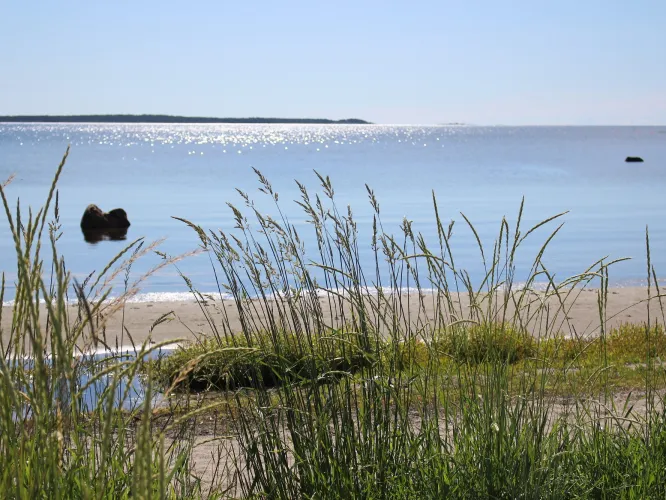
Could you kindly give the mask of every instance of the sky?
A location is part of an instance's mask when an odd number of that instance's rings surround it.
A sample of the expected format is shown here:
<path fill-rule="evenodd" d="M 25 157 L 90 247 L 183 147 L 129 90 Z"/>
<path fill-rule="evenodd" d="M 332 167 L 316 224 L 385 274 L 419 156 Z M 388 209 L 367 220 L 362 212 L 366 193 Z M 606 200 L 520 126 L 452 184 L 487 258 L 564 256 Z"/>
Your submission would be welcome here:
<path fill-rule="evenodd" d="M 543 0 L 315 1 L 142 0 L 105 2 L 85 0 L 0 0 L 0 115 L 29 114 L 165 114 L 226 117 L 283 117 L 362 118 L 376 123 L 409 124 L 464 123 L 484 125 L 666 125 L 666 0 Z"/>

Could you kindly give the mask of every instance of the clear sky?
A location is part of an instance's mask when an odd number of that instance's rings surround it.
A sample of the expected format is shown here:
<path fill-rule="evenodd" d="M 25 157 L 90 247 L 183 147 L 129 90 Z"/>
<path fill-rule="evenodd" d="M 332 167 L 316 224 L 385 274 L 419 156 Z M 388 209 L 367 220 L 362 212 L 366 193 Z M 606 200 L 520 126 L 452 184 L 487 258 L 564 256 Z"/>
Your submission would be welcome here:
<path fill-rule="evenodd" d="M 402 1 L 354 0 L 325 1 L 253 0 L 249 1 L 93 0 L 0 0 L 0 114 L 160 113 L 199 116 L 357 117 L 380 123 L 569 124 L 666 124 L 666 0 L 458 0 Z"/>

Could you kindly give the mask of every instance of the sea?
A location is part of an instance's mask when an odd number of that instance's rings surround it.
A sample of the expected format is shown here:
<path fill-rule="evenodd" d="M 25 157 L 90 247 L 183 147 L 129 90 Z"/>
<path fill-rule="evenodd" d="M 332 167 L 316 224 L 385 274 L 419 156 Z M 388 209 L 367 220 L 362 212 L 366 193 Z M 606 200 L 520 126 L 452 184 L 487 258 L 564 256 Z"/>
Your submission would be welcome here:
<path fill-rule="evenodd" d="M 399 236 L 404 219 L 434 248 L 438 248 L 433 195 L 443 224 L 454 222 L 450 244 L 459 269 L 465 269 L 473 283 L 481 285 L 485 271 L 476 236 L 465 220 L 465 216 L 473 225 L 489 260 L 504 217 L 513 230 L 523 198 L 522 232 L 555 214 L 567 213 L 534 231 L 522 244 L 516 259 L 516 276 L 526 276 L 545 240 L 564 222 L 544 253 L 543 262 L 557 282 L 582 272 L 599 259 L 629 258 L 610 267 L 609 280 L 612 286 L 647 286 L 646 230 L 650 240 L 650 258 L 658 277 L 666 275 L 666 126 L 559 127 L 368 125 L 165 124 L 115 124 L 0 123 L 0 181 L 15 176 L 5 190 L 13 218 L 18 201 L 25 218 L 29 206 L 35 211 L 45 202 L 56 170 L 68 146 L 71 150 L 57 184 L 59 234 L 57 248 L 73 278 L 82 281 L 93 272 L 99 273 L 116 254 L 136 238 L 144 238 L 145 245 L 158 240 L 160 255 L 151 251 L 131 267 L 129 280 L 136 280 L 168 256 L 186 254 L 200 248 L 196 233 L 176 216 L 212 231 L 234 232 L 235 220 L 230 204 L 244 211 L 253 228 L 251 214 L 237 189 L 248 194 L 260 214 L 286 217 L 300 235 L 308 258 L 318 259 L 314 228 L 300 206 L 299 180 L 313 196 L 325 196 L 316 172 L 332 181 L 336 206 L 345 214 L 349 205 L 359 232 L 359 257 L 370 282 L 376 275 L 371 241 L 373 209 L 368 199 L 368 185 L 378 200 L 383 231 Z M 192 300 L 184 275 L 203 293 L 219 290 L 209 254 L 202 251 L 155 273 L 142 283 L 138 301 Z M 87 242 L 78 224 L 87 205 L 96 204 L 104 210 L 124 208 L 132 224 L 124 240 Z M 5 215 L 0 216 L 0 269 L 6 278 L 5 302 L 12 302 L 17 274 L 15 250 Z M 278 195 L 279 213 L 273 198 L 263 193 L 255 169 L 261 172 Z M 644 163 L 625 163 L 626 156 L 641 156 Z M 116 293 L 122 293 L 125 275 L 116 280 Z"/>

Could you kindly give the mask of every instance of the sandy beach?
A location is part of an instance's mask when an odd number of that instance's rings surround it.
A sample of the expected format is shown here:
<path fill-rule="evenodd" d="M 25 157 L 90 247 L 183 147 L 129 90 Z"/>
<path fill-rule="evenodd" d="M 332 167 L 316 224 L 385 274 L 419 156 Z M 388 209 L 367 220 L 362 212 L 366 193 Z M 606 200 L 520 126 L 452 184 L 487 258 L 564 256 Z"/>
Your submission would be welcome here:
<path fill-rule="evenodd" d="M 129 302 L 105 318 L 106 329 L 97 332 L 109 346 L 140 344 L 148 340 L 154 343 L 177 339 L 189 341 L 218 333 L 237 333 L 244 329 L 236 303 L 230 300 L 212 300 L 202 304 L 192 301 L 168 302 Z M 532 294 L 525 298 L 521 311 L 520 318 L 534 335 L 543 335 L 547 332 L 559 331 L 566 335 L 598 335 L 600 331 L 600 320 L 597 289 L 577 290 L 561 300 L 553 296 L 544 300 L 543 294 Z M 410 293 L 400 298 L 389 296 L 384 300 L 395 301 L 391 308 L 400 312 L 399 322 L 402 331 L 424 331 L 424 325 L 445 325 L 459 319 L 475 319 L 467 294 L 461 293 L 455 301 L 452 315 L 449 308 L 445 308 L 443 299 L 427 293 L 419 298 L 418 293 Z M 647 288 L 609 288 L 606 312 L 606 328 L 610 329 L 623 323 L 645 323 L 648 319 Z M 249 301 L 243 306 L 252 308 L 244 315 L 253 319 L 247 328 L 259 330 L 268 327 L 268 314 L 278 318 L 279 303 L 272 301 L 273 311 L 262 310 L 260 301 Z M 326 326 L 336 326 L 344 314 L 349 317 L 348 311 L 342 311 L 339 303 L 320 296 L 318 301 Z M 6 345 L 11 332 L 12 306 L 4 306 L 2 317 L 2 338 Z M 653 289 L 649 320 L 653 322 L 664 322 L 657 297 Z M 477 297 L 478 308 L 487 314 L 488 303 L 481 297 Z M 509 306 L 504 317 L 510 320 L 515 317 L 514 306 Z M 375 321 L 381 331 L 387 332 L 391 328 L 384 323 Z M 78 306 L 70 306 L 72 322 L 76 319 Z M 502 313 L 494 315 L 496 320 L 502 320 Z M 542 302 L 541 313 L 534 314 Z M 376 297 L 368 299 L 376 304 Z M 349 304 L 342 304 L 346 310 Z"/>

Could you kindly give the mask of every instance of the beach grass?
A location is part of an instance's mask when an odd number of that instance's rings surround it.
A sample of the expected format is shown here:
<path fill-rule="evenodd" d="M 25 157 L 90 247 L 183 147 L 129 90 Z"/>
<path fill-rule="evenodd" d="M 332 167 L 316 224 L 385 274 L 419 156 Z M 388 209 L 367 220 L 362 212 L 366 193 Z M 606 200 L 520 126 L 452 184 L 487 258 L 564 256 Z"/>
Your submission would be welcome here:
<path fill-rule="evenodd" d="M 663 498 L 666 494 L 666 433 L 663 316 L 648 315 L 647 323 L 609 328 L 606 307 L 613 261 L 600 260 L 576 276 L 556 281 L 542 257 L 559 230 L 560 214 L 523 229 L 521 203 L 515 225 L 502 218 L 496 240 L 484 245 L 471 222 L 463 214 L 464 228 L 475 236 L 484 277 L 476 282 L 456 264 L 453 224 L 443 223 L 433 192 L 433 218 L 438 238 L 429 246 L 407 218 L 396 235 L 384 228 L 378 198 L 367 188 L 374 219 L 369 241 L 375 259 L 370 269 L 360 260 L 361 241 L 352 208 L 338 206 L 332 181 L 317 173 L 322 189 L 311 194 L 300 183 L 300 201 L 317 248 L 305 248 L 300 230 L 287 219 L 268 179 L 257 171 L 260 190 L 275 203 L 271 215 L 259 211 L 248 193 L 240 192 L 244 207 L 229 206 L 236 220 L 233 230 L 210 230 L 185 220 L 210 258 L 219 296 L 204 295 L 184 276 L 210 333 L 164 357 L 153 358 L 163 343 L 135 345 L 133 357 L 111 356 L 101 361 L 80 353 L 101 347 L 112 349 L 116 338 L 132 340 L 131 331 L 108 332 L 105 320 L 122 309 L 147 276 L 129 281 L 132 263 L 158 248 L 139 240 L 129 243 L 106 269 L 77 284 L 56 249 L 60 233 L 57 186 L 65 155 L 42 209 L 27 214 L 8 205 L 5 184 L 0 191 L 16 250 L 16 292 L 13 306 L 1 310 L 13 317 L 0 360 L 0 488 L 5 498 Z M 566 322 L 569 303 L 590 286 L 597 295 L 599 321 L 594 335 L 582 335 Z M 515 262 L 525 243 L 549 228 L 529 270 L 517 270 Z M 647 280 L 651 303 L 661 301 L 646 231 Z M 217 304 L 230 294 L 242 328 L 232 329 L 227 310 Z M 139 376 L 146 396 L 132 404 L 129 381 Z M 162 252 L 163 262 L 152 272 L 179 262 Z M 118 277 L 126 277 L 121 294 L 111 294 Z M 93 403 L 85 390 L 102 383 Z M 528 271 L 528 280 L 517 284 L 514 279 Z"/>

